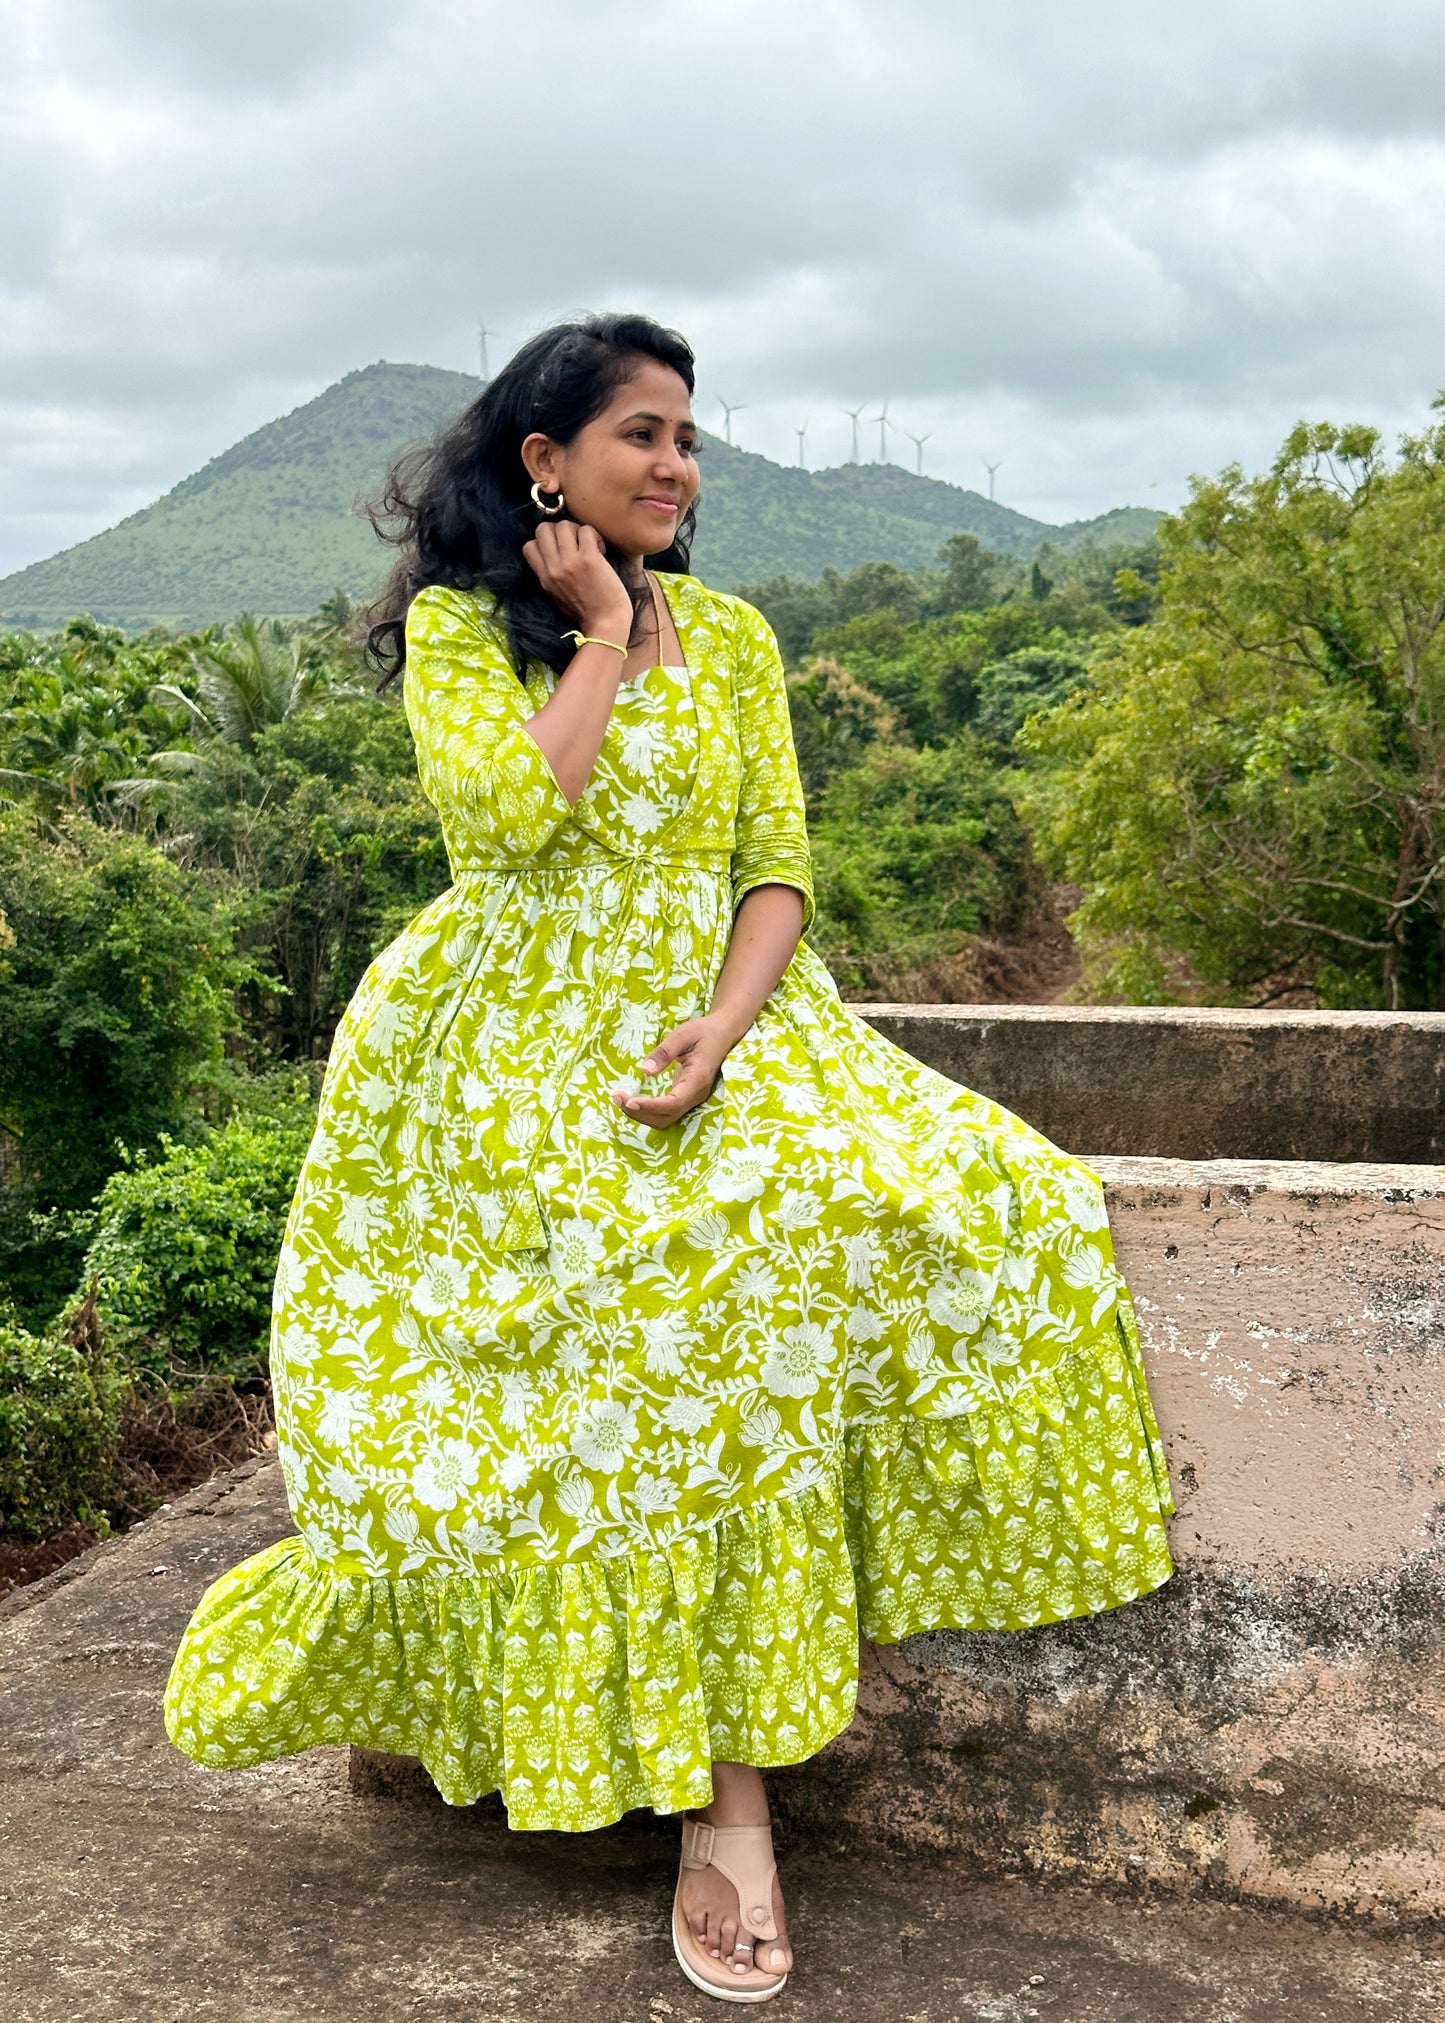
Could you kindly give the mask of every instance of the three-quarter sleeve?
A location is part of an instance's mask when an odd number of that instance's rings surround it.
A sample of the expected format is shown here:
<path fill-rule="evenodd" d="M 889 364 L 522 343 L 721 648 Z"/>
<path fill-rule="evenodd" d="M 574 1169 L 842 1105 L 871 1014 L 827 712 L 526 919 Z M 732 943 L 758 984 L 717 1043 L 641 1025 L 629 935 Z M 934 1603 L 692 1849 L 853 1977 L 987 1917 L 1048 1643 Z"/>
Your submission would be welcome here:
<path fill-rule="evenodd" d="M 423 788 L 446 822 L 471 840 L 512 860 L 537 855 L 572 811 L 546 755 L 526 728 L 527 695 L 513 667 L 500 626 L 490 622 L 475 597 L 441 586 L 430 586 L 417 593 L 407 617 L 404 697 Z"/>
<path fill-rule="evenodd" d="M 783 664 L 772 630 L 759 612 L 739 600 L 735 675 L 742 770 L 731 871 L 733 910 L 749 890 L 768 881 L 786 883 L 802 892 L 804 904 L 802 933 L 811 925 L 815 912 L 811 853 L 807 834 L 805 806 L 788 703 Z"/>

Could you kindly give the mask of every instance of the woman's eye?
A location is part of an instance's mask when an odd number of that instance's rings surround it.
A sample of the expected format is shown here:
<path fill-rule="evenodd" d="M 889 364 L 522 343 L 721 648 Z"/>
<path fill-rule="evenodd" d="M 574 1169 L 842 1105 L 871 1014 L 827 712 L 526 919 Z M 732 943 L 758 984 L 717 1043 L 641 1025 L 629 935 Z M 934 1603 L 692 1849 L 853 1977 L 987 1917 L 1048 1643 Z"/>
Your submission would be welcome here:
<path fill-rule="evenodd" d="M 696 457 L 703 452 L 703 444 L 695 440 L 683 440 L 678 443 L 678 448 L 684 455 Z"/>

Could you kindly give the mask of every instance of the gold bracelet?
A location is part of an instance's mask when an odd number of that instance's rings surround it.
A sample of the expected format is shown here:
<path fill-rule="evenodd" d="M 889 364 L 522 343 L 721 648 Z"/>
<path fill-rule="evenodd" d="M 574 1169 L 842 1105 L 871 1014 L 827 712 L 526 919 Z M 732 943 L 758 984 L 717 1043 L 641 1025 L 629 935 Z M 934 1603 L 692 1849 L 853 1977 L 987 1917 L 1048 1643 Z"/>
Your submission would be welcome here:
<path fill-rule="evenodd" d="M 587 644 L 599 644 L 621 653 L 625 659 L 630 651 L 629 647 L 608 640 L 585 635 L 578 630 L 571 630 L 561 636 L 576 640 L 579 646 Z"/>

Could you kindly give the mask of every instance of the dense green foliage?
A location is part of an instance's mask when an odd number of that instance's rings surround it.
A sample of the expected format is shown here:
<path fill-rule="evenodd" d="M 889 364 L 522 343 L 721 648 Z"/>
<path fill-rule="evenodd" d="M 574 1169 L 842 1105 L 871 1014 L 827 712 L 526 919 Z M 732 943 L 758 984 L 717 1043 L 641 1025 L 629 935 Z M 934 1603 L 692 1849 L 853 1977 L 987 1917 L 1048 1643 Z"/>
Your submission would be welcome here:
<path fill-rule="evenodd" d="M 187 648 L 173 637 L 155 636 L 127 645 L 122 632 L 76 617 L 57 635 L 42 639 L 28 633 L 0 634 L 0 711 L 4 711 L 0 750 L 0 797 L 30 802 L 41 815 L 53 819 L 66 809 L 100 817 L 121 816 L 128 801 L 155 789 L 143 776 L 147 758 L 181 734 L 187 711 L 155 698 L 155 689 L 185 671 Z"/>
<path fill-rule="evenodd" d="M 821 796 L 813 836 L 818 917 L 812 934 L 845 996 L 890 999 L 911 992 L 913 978 L 982 930 L 1002 932 L 1021 925 L 1037 892 L 1027 839 L 985 740 L 966 728 L 939 743 L 922 748 L 874 741 L 853 765 L 836 773 Z"/>
<path fill-rule="evenodd" d="M 417 779 L 409 730 L 400 704 L 345 692 L 294 718 L 259 731 L 248 750 L 218 739 L 204 745 L 195 767 L 179 778 L 167 813 L 182 861 L 217 878 L 244 901 L 241 943 L 254 960 L 256 980 L 243 996 L 246 1034 L 254 1061 L 314 1059 L 325 1055 L 336 1021 L 374 953 L 450 881 L 439 825 Z"/>
<path fill-rule="evenodd" d="M 481 383 L 468 375 L 421 366 L 379 363 L 347 375 L 310 402 L 244 438 L 153 504 L 87 542 L 0 579 L 0 614 L 12 624 L 57 625 L 78 610 L 128 625 L 221 623 L 239 610 L 291 617 L 312 611 L 338 583 L 354 597 L 368 596 L 386 560 L 355 502 L 377 495 L 389 459 L 474 397 Z M 1097 520 L 1056 529 L 951 484 L 914 476 L 895 465 L 865 462 L 815 474 L 706 439 L 705 506 L 693 560 L 704 579 L 720 589 L 778 568 L 811 580 L 829 564 L 847 569 L 881 556 L 907 568 L 928 565 L 949 533 L 971 531 L 995 549 L 1027 558 L 1046 540 L 1060 546 L 1147 541 L 1156 516 L 1142 508 L 1122 508 Z"/>
<path fill-rule="evenodd" d="M 1268 474 L 1249 480 L 1237 466 L 1194 486 L 1190 504 L 1161 527 L 1162 572 L 1153 622 L 1105 644 L 1083 689 L 1020 738 L 1042 763 L 1024 802 L 1051 867 L 1086 888 L 1075 922 L 1096 986 L 1137 1000 L 1269 1003 L 1287 995 L 1330 1006 L 1445 1007 L 1445 418 L 1405 442 L 1391 467 L 1373 429 L 1300 425 Z"/>
<path fill-rule="evenodd" d="M 74 818 L 56 838 L 38 834 L 21 813 L 0 810 L 0 903 L 6 922 L 6 946 L 0 954 L 0 1124 L 18 1144 L 22 1166 L 46 1195 L 64 1206 L 89 1200 L 123 1144 L 148 1141 L 183 1122 L 194 1086 L 220 1063 L 224 1036 L 236 1024 L 232 996 L 250 970 L 233 948 L 229 914 L 206 882 L 189 875 L 145 840 Z"/>
<path fill-rule="evenodd" d="M 292 1080 L 267 1107 L 253 1099 L 198 1144 L 178 1145 L 162 1139 L 159 1157 L 114 1172 L 98 1197 L 94 1235 L 82 1269 L 84 1282 L 95 1287 L 99 1316 L 135 1371 L 176 1384 L 210 1374 L 245 1383 L 264 1373 L 267 1360 L 271 1285 L 285 1217 L 313 1125 L 313 1105 L 304 1083 Z"/>
<path fill-rule="evenodd" d="M 122 1384 L 103 1338 L 93 1325 L 50 1328 L 40 1336 L 29 1331 L 12 1311 L 0 1304 L 0 1533 L 24 1539 L 41 1538 L 72 1523 L 103 1524 L 120 1438 Z"/>
<path fill-rule="evenodd" d="M 70 1289 L 81 1245 L 75 1214 L 86 1209 L 129 1145 L 153 1144 L 162 1132 L 192 1130 L 198 1105 L 221 1071 L 225 1039 L 236 1029 L 235 995 L 253 971 L 234 941 L 231 910 L 223 893 L 173 862 L 143 837 L 101 827 L 81 815 L 67 818 L 57 833 L 37 826 L 20 811 L 0 808 L 0 1116 L 7 1183 L 0 1192 L 0 1273 L 10 1297 L 42 1319 Z"/>
<path fill-rule="evenodd" d="M 793 667 L 789 684 L 795 735 L 817 857 L 817 916 L 809 937 L 848 995 L 904 999 L 933 993 L 947 961 L 975 935 L 1004 935 L 1024 925 L 1042 892 L 1027 833 L 1014 808 L 1015 734 L 1029 713 L 1047 709 L 1079 686 L 1097 640 L 1119 633 L 1145 613 L 1156 560 L 1151 551 L 1085 549 L 1070 557 L 1046 554 L 1029 566 L 987 552 L 969 535 L 947 541 L 935 569 L 909 573 L 883 562 L 807 585 L 780 577 L 744 592 L 767 614 Z M 1133 571 L 1124 594 L 1116 581 L 1126 564 Z"/>
<path fill-rule="evenodd" d="M 1371 431 L 1301 427 L 1268 474 L 1203 482 L 1150 546 L 996 553 L 943 524 L 928 567 L 883 558 L 747 588 L 779 633 L 814 847 L 818 912 L 809 937 L 849 997 L 908 999 L 967 991 L 968 951 L 1028 933 L 1049 872 L 1083 889 L 1076 925 L 1095 992 L 1145 1000 L 1445 1006 L 1445 419 L 1385 460 Z M 89 619 L 0 639 L 0 1531 L 138 1506 L 114 1486 L 116 1444 L 139 1400 L 259 1399 L 278 1236 L 312 1123 L 310 1088 L 365 965 L 448 880 L 436 815 L 420 792 L 404 711 L 364 681 L 340 595 L 302 624 L 243 618 L 193 635 L 155 629 L 132 640 Z"/>

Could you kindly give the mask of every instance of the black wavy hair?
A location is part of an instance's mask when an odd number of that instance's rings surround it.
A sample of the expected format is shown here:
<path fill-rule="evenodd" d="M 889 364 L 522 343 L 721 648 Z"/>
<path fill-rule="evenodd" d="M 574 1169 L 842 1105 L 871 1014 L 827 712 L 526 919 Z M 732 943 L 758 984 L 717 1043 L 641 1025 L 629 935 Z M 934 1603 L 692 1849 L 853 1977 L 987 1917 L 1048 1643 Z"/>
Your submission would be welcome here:
<path fill-rule="evenodd" d="M 565 446 L 598 414 L 644 358 L 675 369 L 692 395 L 695 354 L 680 335 L 641 315 L 605 314 L 552 325 L 529 339 L 477 397 L 427 443 L 401 456 L 392 466 L 380 499 L 365 509 L 377 534 L 400 551 L 384 588 L 368 611 L 367 650 L 386 687 L 405 666 L 405 619 L 414 596 L 427 585 L 490 589 L 505 615 L 509 648 L 519 679 L 532 662 L 563 671 L 576 649 L 563 635 L 573 621 L 546 592 L 521 551 L 543 517 L 529 496 L 531 482 L 520 455 L 523 439 L 537 431 Z M 688 572 L 696 503 L 681 520 L 670 547 L 648 559 L 662 571 Z M 634 639 L 648 593 L 622 577 L 634 606 Z"/>

